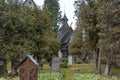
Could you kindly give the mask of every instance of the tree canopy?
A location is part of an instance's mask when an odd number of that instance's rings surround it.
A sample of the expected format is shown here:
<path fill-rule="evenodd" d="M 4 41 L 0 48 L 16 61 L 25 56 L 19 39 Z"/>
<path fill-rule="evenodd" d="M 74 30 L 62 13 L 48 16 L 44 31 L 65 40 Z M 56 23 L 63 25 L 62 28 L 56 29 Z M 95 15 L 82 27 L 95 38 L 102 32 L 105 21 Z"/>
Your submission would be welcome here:
<path fill-rule="evenodd" d="M 112 64 L 117 60 L 118 62 L 118 58 L 117 58 L 120 54 L 118 50 L 120 49 L 120 45 L 119 47 L 120 41 L 120 23 L 119 17 L 120 11 L 119 13 L 120 5 L 119 6 L 120 1 L 118 0 L 90 0 L 86 2 L 87 1 L 80 0 L 76 0 L 75 2 L 76 14 L 77 18 L 78 16 L 77 25 L 79 30 L 79 34 L 80 35 L 76 34 L 72 37 L 76 39 L 73 40 L 75 40 L 79 39 L 81 32 L 82 29 L 85 29 L 86 34 L 85 36 L 86 38 L 85 43 L 87 44 L 86 47 L 92 50 L 97 53 L 98 50 L 103 55 L 106 57 L 106 63 L 111 65 Z M 81 49 L 77 49 L 78 51 L 81 50 L 82 47 L 79 48 Z M 77 42 L 79 43 L 82 41 L 80 40 Z M 95 60 L 99 60 L 97 58 L 97 56 Z M 73 47 L 77 47 L 77 45 Z M 82 42 L 80 45 L 83 44 Z M 76 43 L 74 42 L 73 42 L 74 44 Z M 74 37 L 77 36 L 79 37 Z M 82 36 L 81 38 L 83 38 Z"/>
<path fill-rule="evenodd" d="M 7 3 L 9 4 L 0 1 L 0 46 L 0 55 L 9 57 L 16 56 L 20 56 L 22 57 L 27 54 L 45 54 L 41 51 L 47 47 L 51 47 L 51 44 L 48 43 L 53 40 L 53 41 L 57 41 L 58 45 L 59 44 L 59 40 L 58 42 L 57 38 L 53 37 L 51 40 L 44 36 L 53 36 L 52 32 L 53 33 L 51 25 L 52 21 L 49 15 L 48 14 L 50 13 L 47 8 L 45 8 L 42 10 L 35 8 L 36 9 L 32 9 L 28 7 L 19 5 L 11 2 L 12 3 Z M 51 35 L 45 35 L 49 33 L 50 31 L 51 33 Z M 51 49 L 53 53 L 56 53 L 56 50 L 55 52 L 53 51 L 55 50 Z M 53 44 L 57 45 L 55 42 Z M 60 47 L 56 47 L 57 49 Z"/>
<path fill-rule="evenodd" d="M 50 17 L 52 21 L 52 25 L 51 25 L 53 29 L 54 33 L 55 31 L 55 36 L 57 36 L 57 34 L 59 27 L 58 23 L 60 22 L 61 16 L 60 8 L 59 4 L 59 0 L 45 0 L 44 3 L 44 7 L 47 7 L 50 12 Z"/>

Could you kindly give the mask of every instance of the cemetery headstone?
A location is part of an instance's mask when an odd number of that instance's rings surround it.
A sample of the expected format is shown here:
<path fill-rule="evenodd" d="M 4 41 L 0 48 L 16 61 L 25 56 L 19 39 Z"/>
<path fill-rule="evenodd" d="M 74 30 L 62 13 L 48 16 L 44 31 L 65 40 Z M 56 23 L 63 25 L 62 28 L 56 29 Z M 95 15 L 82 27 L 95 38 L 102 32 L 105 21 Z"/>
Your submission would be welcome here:
<path fill-rule="evenodd" d="M 0 73 L 1 75 L 7 73 L 7 60 L 5 59 L 0 59 Z"/>
<path fill-rule="evenodd" d="M 54 72 L 59 72 L 60 65 L 59 58 L 57 57 L 53 57 L 52 60 L 51 71 Z"/>
<path fill-rule="evenodd" d="M 30 55 L 27 56 L 22 60 L 18 66 L 19 68 L 20 74 L 19 72 L 20 76 L 20 80 L 37 80 L 38 78 L 38 70 L 39 64 L 35 61 L 37 60 L 33 59 L 34 58 Z"/>
<path fill-rule="evenodd" d="M 62 52 L 60 50 L 58 53 L 59 58 L 61 59 L 62 57 Z"/>
<path fill-rule="evenodd" d="M 68 58 L 68 65 L 72 65 L 72 60 L 73 62 L 72 58 L 72 55 L 69 55 Z"/>
<path fill-rule="evenodd" d="M 20 63 L 20 60 L 16 59 L 12 59 L 12 65 L 11 69 L 12 73 L 12 76 L 14 76 L 18 74 L 16 66 Z"/>

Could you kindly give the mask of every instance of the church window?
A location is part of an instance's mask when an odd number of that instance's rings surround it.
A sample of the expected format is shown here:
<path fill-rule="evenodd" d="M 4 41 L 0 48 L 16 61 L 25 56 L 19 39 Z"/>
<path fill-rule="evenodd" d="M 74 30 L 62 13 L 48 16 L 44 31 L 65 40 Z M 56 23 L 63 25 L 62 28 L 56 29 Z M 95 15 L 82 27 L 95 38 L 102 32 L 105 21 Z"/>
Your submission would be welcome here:
<path fill-rule="evenodd" d="M 29 5 L 30 4 L 33 2 L 29 1 Z"/>

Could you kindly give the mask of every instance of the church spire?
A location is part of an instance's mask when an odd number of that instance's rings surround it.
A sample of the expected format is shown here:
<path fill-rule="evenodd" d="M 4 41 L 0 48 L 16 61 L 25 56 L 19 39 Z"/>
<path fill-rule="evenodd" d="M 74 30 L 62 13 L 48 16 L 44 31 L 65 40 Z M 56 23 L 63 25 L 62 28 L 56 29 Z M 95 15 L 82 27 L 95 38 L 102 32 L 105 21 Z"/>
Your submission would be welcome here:
<path fill-rule="evenodd" d="M 65 4 L 64 7 L 64 17 L 66 15 L 65 8 Z"/>
<path fill-rule="evenodd" d="M 62 21 L 63 21 L 67 22 L 68 20 L 67 16 L 66 18 L 65 6 L 64 7 L 64 15 L 62 19 Z"/>

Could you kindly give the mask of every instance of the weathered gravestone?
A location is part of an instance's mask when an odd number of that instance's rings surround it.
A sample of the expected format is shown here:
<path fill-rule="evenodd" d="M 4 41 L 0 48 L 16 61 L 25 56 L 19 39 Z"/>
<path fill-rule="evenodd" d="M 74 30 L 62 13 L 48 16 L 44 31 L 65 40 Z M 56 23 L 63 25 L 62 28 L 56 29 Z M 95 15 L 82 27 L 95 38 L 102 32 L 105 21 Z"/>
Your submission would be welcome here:
<path fill-rule="evenodd" d="M 11 59 L 12 63 L 11 65 L 12 65 L 11 69 L 12 73 L 12 76 L 14 76 L 18 74 L 17 69 L 17 67 L 16 67 L 20 62 L 20 60 L 16 59 Z"/>
<path fill-rule="evenodd" d="M 59 72 L 60 65 L 59 58 L 57 57 L 53 57 L 52 60 L 51 71 L 54 72 Z"/>
<path fill-rule="evenodd" d="M 72 58 L 72 55 L 69 55 L 68 58 L 68 65 L 72 65 L 72 60 L 73 62 Z"/>
<path fill-rule="evenodd" d="M 7 60 L 5 59 L 0 59 L 0 74 L 4 74 L 7 73 Z"/>
<path fill-rule="evenodd" d="M 19 72 L 20 76 L 20 80 L 37 80 L 38 78 L 38 70 L 39 64 L 35 61 L 37 60 L 33 59 L 33 57 L 29 55 L 27 56 L 22 60 L 18 66 L 19 68 L 20 74 Z"/>
<path fill-rule="evenodd" d="M 63 56 L 61 51 L 59 51 L 58 54 L 59 59 L 63 58 L 61 57 Z"/>

